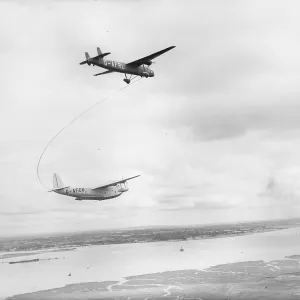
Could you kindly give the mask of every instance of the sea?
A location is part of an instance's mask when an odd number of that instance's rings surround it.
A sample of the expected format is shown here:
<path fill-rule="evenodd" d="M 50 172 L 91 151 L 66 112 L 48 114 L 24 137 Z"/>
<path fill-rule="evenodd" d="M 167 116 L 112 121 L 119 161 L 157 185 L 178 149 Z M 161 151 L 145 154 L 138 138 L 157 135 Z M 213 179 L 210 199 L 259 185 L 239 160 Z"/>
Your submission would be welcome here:
<path fill-rule="evenodd" d="M 86 282 L 107 281 L 118 281 L 127 276 L 169 271 L 193 269 L 204 269 L 215 265 L 236 262 L 260 260 L 268 261 L 284 259 L 286 256 L 300 254 L 300 227 L 283 230 L 240 236 L 195 240 L 164 242 L 90 246 L 80 247 L 72 251 L 44 252 L 27 256 L 0 260 L 0 299 L 4 299 L 9 296 L 60 287 L 70 284 Z M 2 262 L 21 260 L 29 260 L 36 258 L 43 259 L 37 262 L 12 264 Z M 180 251 L 181 246 L 185 251 Z"/>

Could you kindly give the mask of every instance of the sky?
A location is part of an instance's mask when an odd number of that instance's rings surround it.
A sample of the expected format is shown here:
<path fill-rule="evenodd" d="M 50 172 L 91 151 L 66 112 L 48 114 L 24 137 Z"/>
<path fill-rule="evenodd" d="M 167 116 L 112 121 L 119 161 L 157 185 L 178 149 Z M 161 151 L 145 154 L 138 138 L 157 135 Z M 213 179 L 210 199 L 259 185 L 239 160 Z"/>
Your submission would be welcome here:
<path fill-rule="evenodd" d="M 6 236 L 157 225 L 184 225 L 300 217 L 300 36 L 299 1 L 238 1 L 156 0 L 38 1 L 0 1 L 0 78 L 1 84 L 0 139 L 0 236 Z M 84 110 L 125 86 L 122 73 L 96 77 L 91 75 L 101 72 L 100 68 L 79 65 L 86 50 L 92 56 L 97 54 L 96 47 L 100 47 L 103 52 L 111 52 L 110 59 L 125 62 L 132 61 L 173 45 L 177 47 L 156 59 L 152 67 L 156 77 L 141 80 L 104 101 L 65 130 L 45 152 L 40 165 L 40 177 L 47 187 L 52 188 L 52 173 L 57 172 L 67 186 L 92 186 L 140 174 L 139 178 L 129 181 L 129 191 L 118 198 L 103 202 L 76 201 L 72 198 L 50 193 L 39 183 L 36 172 L 37 163 L 45 146 L 56 133 Z"/>

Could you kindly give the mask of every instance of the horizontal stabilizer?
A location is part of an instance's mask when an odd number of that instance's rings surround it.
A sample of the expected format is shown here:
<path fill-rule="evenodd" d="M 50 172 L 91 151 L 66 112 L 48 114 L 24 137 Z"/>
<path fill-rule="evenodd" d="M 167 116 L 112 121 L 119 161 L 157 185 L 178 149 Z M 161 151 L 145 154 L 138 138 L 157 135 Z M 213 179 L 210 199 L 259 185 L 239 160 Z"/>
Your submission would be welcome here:
<path fill-rule="evenodd" d="M 89 63 L 92 63 L 93 60 L 101 59 L 102 58 L 112 53 L 106 52 L 108 53 L 104 53 L 99 55 L 92 58 L 89 58 L 89 59 L 82 62 L 79 64 L 81 65 Z"/>
<path fill-rule="evenodd" d="M 107 74 L 114 72 L 115 71 L 109 70 L 107 71 L 95 74 L 93 75 L 96 76 Z"/>
<path fill-rule="evenodd" d="M 86 63 L 90 65 L 90 57 L 88 53 L 89 52 L 85 52 L 86 60 L 80 63 L 80 65 L 86 64 Z"/>
<path fill-rule="evenodd" d="M 67 188 L 69 188 L 71 186 L 64 186 L 66 187 L 57 188 L 47 191 L 49 192 L 57 191 Z"/>
<path fill-rule="evenodd" d="M 106 56 L 112 53 L 108 52 L 106 53 L 104 53 L 99 55 L 93 58 L 101 58 Z"/>
<path fill-rule="evenodd" d="M 112 53 L 104 53 L 99 55 L 98 55 L 90 59 L 93 60 L 99 59 L 103 58 L 103 57 L 108 55 Z"/>

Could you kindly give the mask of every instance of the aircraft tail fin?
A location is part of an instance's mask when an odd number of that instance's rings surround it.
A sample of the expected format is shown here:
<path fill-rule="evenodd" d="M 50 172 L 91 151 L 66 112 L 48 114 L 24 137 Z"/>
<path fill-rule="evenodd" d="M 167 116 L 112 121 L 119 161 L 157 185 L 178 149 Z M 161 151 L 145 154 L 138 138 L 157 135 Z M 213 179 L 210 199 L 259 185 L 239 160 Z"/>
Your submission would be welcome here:
<path fill-rule="evenodd" d="M 58 174 L 54 173 L 53 176 L 53 189 L 48 191 L 51 192 L 58 192 L 60 190 L 71 187 L 69 186 L 65 186 L 62 181 Z"/>
<path fill-rule="evenodd" d="M 59 175 L 55 173 L 53 175 L 53 190 L 60 189 L 64 188 L 65 187 Z"/>
<path fill-rule="evenodd" d="M 80 63 L 80 65 L 86 64 L 90 65 L 90 57 L 88 53 L 89 52 L 85 52 L 85 54 L 86 60 Z"/>
<path fill-rule="evenodd" d="M 99 47 L 97 47 L 97 49 L 98 55 L 92 58 L 91 59 L 88 53 L 89 52 L 85 52 L 86 60 L 80 63 L 80 65 L 81 65 L 85 64 L 92 65 L 90 64 L 94 62 L 92 60 L 100 59 L 101 61 L 103 58 L 104 57 L 112 53 L 108 52 L 106 53 L 102 53 Z"/>
<path fill-rule="evenodd" d="M 97 51 L 98 55 L 95 57 L 93 58 L 96 59 L 102 59 L 103 57 L 108 55 L 111 54 L 110 52 L 102 53 L 101 49 L 98 47 L 97 46 Z"/>

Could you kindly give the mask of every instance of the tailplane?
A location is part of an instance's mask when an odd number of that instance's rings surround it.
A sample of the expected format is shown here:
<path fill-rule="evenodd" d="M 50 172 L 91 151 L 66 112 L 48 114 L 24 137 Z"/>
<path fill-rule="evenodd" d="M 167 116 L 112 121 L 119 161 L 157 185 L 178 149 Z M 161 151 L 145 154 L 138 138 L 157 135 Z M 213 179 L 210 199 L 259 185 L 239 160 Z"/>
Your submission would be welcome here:
<path fill-rule="evenodd" d="M 86 60 L 80 63 L 80 65 L 86 64 L 90 65 L 92 64 L 94 65 L 95 60 L 99 59 L 102 60 L 103 58 L 104 57 L 112 53 L 108 52 L 104 53 L 102 53 L 101 49 L 98 47 L 97 46 L 97 51 L 98 55 L 94 57 L 91 58 L 88 53 L 89 52 L 85 52 Z"/>
<path fill-rule="evenodd" d="M 97 59 L 101 59 L 106 56 L 112 53 L 108 52 L 104 53 L 102 53 L 101 49 L 98 47 L 97 46 L 97 51 L 98 55 L 95 57 L 93 58 Z"/>
<path fill-rule="evenodd" d="M 85 52 L 85 54 L 86 60 L 80 63 L 80 65 L 86 64 L 90 65 L 90 57 L 88 53 L 89 52 Z"/>

